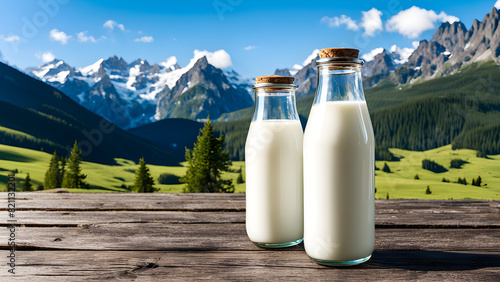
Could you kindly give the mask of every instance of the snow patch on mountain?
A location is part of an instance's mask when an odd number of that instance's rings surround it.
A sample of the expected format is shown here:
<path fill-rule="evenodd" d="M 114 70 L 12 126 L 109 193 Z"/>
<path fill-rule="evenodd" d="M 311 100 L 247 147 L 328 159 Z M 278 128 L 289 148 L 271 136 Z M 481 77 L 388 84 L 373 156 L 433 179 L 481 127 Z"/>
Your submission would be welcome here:
<path fill-rule="evenodd" d="M 79 69 L 79 72 L 84 76 L 92 76 L 97 73 L 102 64 L 104 60 L 103 58 L 102 58 L 98 60 L 98 61 L 91 65 L 83 68 Z"/>
<path fill-rule="evenodd" d="M 54 59 L 54 61 L 43 66 L 39 68 L 32 71 L 37 77 L 41 78 L 46 75 L 49 71 L 58 67 L 65 62 L 61 61 L 55 61 Z"/>

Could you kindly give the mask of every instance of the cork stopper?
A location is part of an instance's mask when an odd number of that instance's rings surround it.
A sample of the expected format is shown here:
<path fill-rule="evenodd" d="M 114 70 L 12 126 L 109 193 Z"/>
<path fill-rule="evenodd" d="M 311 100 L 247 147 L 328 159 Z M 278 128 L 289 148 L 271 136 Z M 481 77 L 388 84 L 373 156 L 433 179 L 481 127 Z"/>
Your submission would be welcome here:
<path fill-rule="evenodd" d="M 286 84 L 292 84 L 296 78 L 283 76 L 275 75 L 263 75 L 265 76 L 260 76 L 256 77 L 256 80 L 257 84 L 262 83 L 267 83 Z"/>
<path fill-rule="evenodd" d="M 319 55 L 321 59 L 326 58 L 333 58 L 337 57 L 350 58 L 358 58 L 359 50 L 351 48 L 324 48 L 326 49 L 322 49 L 319 51 Z"/>

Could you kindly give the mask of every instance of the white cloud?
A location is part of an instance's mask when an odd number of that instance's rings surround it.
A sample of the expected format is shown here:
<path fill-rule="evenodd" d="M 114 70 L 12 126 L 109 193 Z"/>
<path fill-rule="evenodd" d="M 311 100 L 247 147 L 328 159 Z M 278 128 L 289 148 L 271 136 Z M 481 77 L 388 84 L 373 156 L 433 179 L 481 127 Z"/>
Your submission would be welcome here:
<path fill-rule="evenodd" d="M 361 21 L 360 26 L 361 27 L 365 30 L 364 35 L 370 36 L 374 36 L 375 32 L 377 31 L 381 31 L 383 30 L 383 26 L 381 18 L 382 12 L 374 8 L 370 9 L 372 10 L 366 11 L 362 11 L 363 16 Z"/>
<path fill-rule="evenodd" d="M 165 62 L 162 62 L 158 65 L 160 65 L 166 68 L 170 68 L 176 64 L 177 64 L 177 58 L 174 56 L 172 56 L 168 58 L 167 59 Z"/>
<path fill-rule="evenodd" d="M 355 20 L 354 20 L 348 16 L 342 14 L 340 18 L 335 16 L 336 17 L 331 18 L 327 16 L 324 16 L 321 20 L 321 22 L 325 23 L 331 28 L 338 27 L 341 25 L 345 25 L 348 30 L 352 30 L 355 31 L 359 29 L 359 28 Z"/>
<path fill-rule="evenodd" d="M 460 22 L 460 19 L 458 17 L 450 15 L 447 15 L 445 12 L 441 11 L 439 15 L 438 13 L 438 20 L 441 20 L 443 22 L 447 22 L 451 24 L 455 22 Z"/>
<path fill-rule="evenodd" d="M 423 32 L 434 28 L 436 21 L 447 22 L 452 23 L 460 20 L 457 17 L 449 15 L 442 11 L 438 14 L 432 10 L 427 10 L 414 6 L 406 10 L 401 11 L 389 19 L 386 24 L 386 30 L 392 32 L 397 32 L 409 38 L 417 38 Z"/>
<path fill-rule="evenodd" d="M 413 48 L 416 49 L 417 49 L 420 43 L 419 41 L 413 41 L 412 44 Z"/>
<path fill-rule="evenodd" d="M 20 40 L 19 36 L 17 35 L 10 35 L 12 36 L 3 37 L 5 36 L 0 36 L 0 40 L 1 39 L 6 42 L 16 42 Z"/>
<path fill-rule="evenodd" d="M 77 35 L 78 41 L 81 42 L 90 42 L 95 43 L 98 41 L 92 36 L 88 36 L 86 35 L 87 31 L 83 31 L 85 32 L 79 32 Z"/>
<path fill-rule="evenodd" d="M 134 39 L 135 42 L 139 42 L 150 43 L 154 41 L 154 38 L 151 36 L 145 36 L 138 38 Z"/>
<path fill-rule="evenodd" d="M 103 25 L 104 28 L 107 28 L 112 31 L 116 27 L 117 27 L 122 31 L 126 30 L 125 29 L 123 24 L 120 24 L 112 20 L 107 20 Z"/>
<path fill-rule="evenodd" d="M 42 60 L 43 64 L 44 63 L 52 62 L 55 58 L 51 51 L 48 51 L 43 53 L 39 52 L 35 54 L 35 57 Z"/>
<path fill-rule="evenodd" d="M 398 64 L 402 64 L 408 61 L 408 59 L 414 51 L 414 49 L 405 47 L 403 48 L 401 48 L 395 45 L 392 45 L 390 49 L 390 53 L 392 53 L 396 54 L 399 58 L 394 58 L 394 62 Z"/>
<path fill-rule="evenodd" d="M 305 66 L 307 65 L 314 59 L 319 55 L 319 49 L 315 49 L 303 62 L 302 65 Z"/>
<path fill-rule="evenodd" d="M 361 56 L 361 58 L 368 62 L 373 60 L 375 56 L 383 52 L 384 48 L 380 47 L 378 48 L 376 48 L 365 54 Z"/>
<path fill-rule="evenodd" d="M 494 6 L 496 9 L 500 9 L 500 0 L 498 0 L 495 4 Z"/>
<path fill-rule="evenodd" d="M 194 64 L 198 59 L 204 57 L 202 56 L 206 56 L 209 63 L 215 67 L 222 69 L 223 69 L 232 65 L 232 61 L 230 56 L 225 50 L 221 49 L 214 52 L 210 52 L 205 50 L 202 51 L 198 50 L 194 50 L 194 58 L 190 62 Z"/>
<path fill-rule="evenodd" d="M 49 36 L 52 41 L 57 41 L 64 45 L 65 44 L 67 44 L 68 40 L 72 37 L 71 35 L 67 35 L 65 32 L 57 30 L 58 29 L 52 29 Z"/>
<path fill-rule="evenodd" d="M 257 48 L 254 46 L 251 45 L 244 47 L 244 50 L 251 50 Z"/>

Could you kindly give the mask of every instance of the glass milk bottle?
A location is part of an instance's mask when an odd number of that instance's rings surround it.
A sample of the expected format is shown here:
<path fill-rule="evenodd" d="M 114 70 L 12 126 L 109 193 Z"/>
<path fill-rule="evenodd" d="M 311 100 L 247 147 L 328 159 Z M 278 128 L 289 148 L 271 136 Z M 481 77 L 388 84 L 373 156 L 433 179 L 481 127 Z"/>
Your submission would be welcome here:
<path fill-rule="evenodd" d="M 303 132 L 296 108 L 295 95 L 296 85 L 293 77 L 269 76 L 261 76 L 256 78 L 257 84 L 252 86 L 256 93 L 255 110 L 246 141 L 245 152 L 246 180 L 246 230 L 251 241 L 258 246 L 269 248 L 278 248 L 292 246 L 300 243 L 303 239 L 303 188 L 302 165 Z"/>
<path fill-rule="evenodd" d="M 304 135 L 304 246 L 309 257 L 318 263 L 329 265 L 352 265 L 362 263 L 368 260 L 373 252 L 375 239 L 374 208 L 374 134 L 362 87 L 361 72 L 363 61 L 357 58 L 359 50 L 344 48 L 329 48 L 320 50 L 320 59 L 315 62 L 318 68 L 318 87 Z"/>

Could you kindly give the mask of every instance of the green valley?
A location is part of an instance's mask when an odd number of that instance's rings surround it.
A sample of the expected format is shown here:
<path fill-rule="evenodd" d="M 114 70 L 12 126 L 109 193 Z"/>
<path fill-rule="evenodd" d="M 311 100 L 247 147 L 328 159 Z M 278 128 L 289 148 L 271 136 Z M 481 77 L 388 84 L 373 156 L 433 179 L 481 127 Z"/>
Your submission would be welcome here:
<path fill-rule="evenodd" d="M 395 149 L 389 150 L 401 160 L 392 162 L 377 161 L 376 165 L 380 170 L 375 171 L 376 199 L 386 199 L 388 193 L 390 199 L 406 198 L 411 199 L 500 199 L 500 155 L 489 155 L 488 159 L 476 157 L 476 151 L 466 149 L 452 150 L 450 145 L 426 151 L 418 152 Z M 47 153 L 4 145 L 0 145 L 0 185 L 2 192 L 6 190 L 7 175 L 13 170 L 17 170 L 16 177 L 19 185 L 29 171 L 35 188 L 42 183 L 51 155 Z M 68 191 L 84 193 L 91 192 L 130 192 L 120 186 L 128 186 L 133 184 L 137 165 L 134 161 L 122 159 L 116 159 L 116 165 L 107 165 L 83 161 L 83 173 L 87 174 L 87 180 L 90 185 L 90 189 L 68 189 Z M 161 173 L 170 173 L 181 177 L 186 171 L 185 166 L 168 166 L 148 165 L 156 182 L 156 186 L 160 188 L 160 192 L 171 193 L 178 193 L 182 191 L 183 184 L 171 185 L 160 185 L 157 180 Z M 449 170 L 442 173 L 434 173 L 422 168 L 422 159 L 431 159 Z M 224 173 L 225 177 L 233 179 L 237 193 L 245 193 L 245 184 L 235 184 L 239 173 Z M 454 159 L 460 159 L 466 162 L 460 169 L 450 168 L 450 162 Z M 481 187 L 470 185 L 472 178 L 482 177 L 482 183 Z M 233 162 L 233 170 L 235 171 L 241 168 L 244 176 L 244 162 Z M 459 177 L 467 179 L 468 185 L 455 183 Z M 388 173 L 382 171 L 385 162 L 392 172 Z M 425 190 L 428 185 L 432 193 L 426 195 Z M 442 182 L 443 177 L 451 182 Z M 416 174 L 420 176 L 418 180 L 414 179 Z"/>

